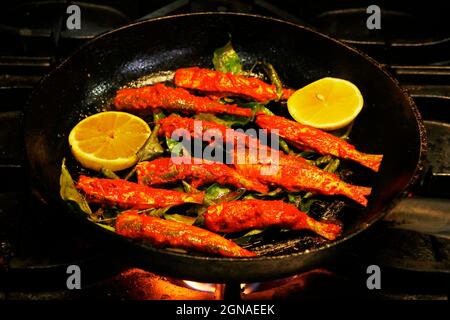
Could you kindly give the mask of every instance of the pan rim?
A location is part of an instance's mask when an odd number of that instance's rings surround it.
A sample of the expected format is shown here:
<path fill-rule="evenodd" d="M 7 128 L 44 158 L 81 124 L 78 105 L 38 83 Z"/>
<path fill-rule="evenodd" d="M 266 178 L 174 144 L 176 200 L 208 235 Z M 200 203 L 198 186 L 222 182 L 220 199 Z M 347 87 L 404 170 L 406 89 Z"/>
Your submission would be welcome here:
<path fill-rule="evenodd" d="M 131 23 L 121 27 L 105 32 L 90 40 L 81 46 L 59 64 L 50 72 L 43 77 L 39 83 L 34 89 L 30 96 L 30 102 L 33 96 L 37 93 L 49 77 L 50 77 L 65 65 L 76 55 L 97 40 L 123 30 L 137 26 L 165 20 L 171 20 L 188 17 L 197 16 L 240 16 L 260 20 L 273 22 L 301 29 L 332 42 L 339 46 L 351 51 L 355 54 L 360 56 L 369 63 L 373 65 L 387 77 L 402 94 L 407 101 L 415 117 L 419 131 L 420 144 L 418 158 L 414 172 L 409 180 L 405 185 L 379 213 L 357 230 L 337 240 L 319 247 L 305 251 L 287 254 L 272 256 L 260 256 L 248 258 L 237 258 L 191 255 L 193 254 L 172 252 L 141 243 L 139 244 L 132 240 L 123 237 L 111 231 L 106 230 L 96 224 L 96 229 L 105 231 L 112 236 L 120 237 L 138 247 L 156 252 L 163 255 L 168 255 L 180 257 L 197 261 L 213 261 L 226 263 L 231 262 L 253 263 L 267 261 L 291 259 L 315 254 L 342 244 L 355 237 L 381 219 L 403 198 L 411 187 L 417 182 L 423 169 L 423 163 L 426 156 L 427 148 L 427 141 L 425 127 L 420 113 L 414 101 L 407 91 L 400 86 L 399 81 L 390 74 L 383 65 L 363 52 L 341 41 L 306 26 L 275 18 L 254 14 L 227 12 L 201 12 L 172 15 L 145 20 Z M 28 147 L 26 135 L 28 124 L 31 120 L 29 116 L 31 108 L 31 103 L 28 103 L 24 110 L 24 134 L 27 157 L 30 150 Z M 73 211 L 63 200 L 59 199 L 69 211 Z"/>

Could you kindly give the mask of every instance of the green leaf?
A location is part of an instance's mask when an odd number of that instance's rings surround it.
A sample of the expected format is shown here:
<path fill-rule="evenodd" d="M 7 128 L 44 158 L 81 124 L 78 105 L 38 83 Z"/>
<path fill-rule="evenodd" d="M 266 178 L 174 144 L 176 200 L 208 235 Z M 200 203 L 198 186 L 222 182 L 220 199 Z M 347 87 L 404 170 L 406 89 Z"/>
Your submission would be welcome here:
<path fill-rule="evenodd" d="M 115 232 L 115 228 L 111 226 L 99 223 L 96 224 L 99 225 L 101 227 L 110 231 Z"/>
<path fill-rule="evenodd" d="M 61 168 L 60 183 L 60 195 L 62 199 L 66 201 L 70 201 L 76 203 L 80 209 L 84 212 L 88 214 L 93 214 L 85 198 L 80 194 L 76 188 L 73 180 L 65 164 L 65 157 L 62 162 Z"/>
<path fill-rule="evenodd" d="M 304 197 L 300 203 L 299 209 L 302 211 L 307 213 L 310 209 L 311 205 L 318 200 L 313 198 L 308 198 L 310 199 Z"/>
<path fill-rule="evenodd" d="M 158 133 L 160 126 L 158 123 L 157 125 L 155 125 L 151 134 L 142 148 L 138 151 L 137 156 L 139 162 L 149 160 L 154 158 L 157 156 L 161 155 L 164 151 L 164 150 L 159 141 L 158 137 Z"/>
<path fill-rule="evenodd" d="M 137 153 L 138 162 L 147 161 L 145 160 L 150 160 L 158 156 L 163 154 L 164 150 L 159 141 L 158 136 L 158 132 L 161 125 L 157 124 L 154 127 L 149 137 L 145 143 Z M 124 179 L 129 180 L 134 174 L 136 170 L 135 165 L 128 173 Z M 164 114 L 160 112 L 154 115 L 155 123 L 159 119 L 163 118 Z"/>
<path fill-rule="evenodd" d="M 277 100 L 278 100 L 282 97 L 283 93 L 283 88 L 281 80 L 277 72 L 273 66 L 272 64 L 264 62 L 263 65 L 265 71 L 271 81 L 272 84 L 275 85 L 277 94 Z"/>
<path fill-rule="evenodd" d="M 264 229 L 254 229 L 252 230 L 251 230 L 242 236 L 237 238 L 232 239 L 232 241 L 239 245 L 244 245 L 248 244 L 263 235 L 260 234 L 264 232 Z"/>
<path fill-rule="evenodd" d="M 183 154 L 183 150 L 184 150 L 182 142 L 179 142 L 167 137 L 165 137 L 166 144 L 172 156 L 182 156 Z"/>
<path fill-rule="evenodd" d="M 259 103 L 248 103 L 253 105 L 254 114 L 261 112 L 268 115 L 275 115 L 272 111 L 263 104 Z"/>
<path fill-rule="evenodd" d="M 291 151 L 288 144 L 283 138 L 279 137 L 279 143 L 280 147 L 285 153 L 290 154 L 291 152 Z"/>
<path fill-rule="evenodd" d="M 270 192 L 263 194 L 262 193 L 258 194 L 254 194 L 255 197 L 276 197 L 283 193 L 284 191 L 284 190 L 280 188 L 276 188 L 276 189 Z"/>
<path fill-rule="evenodd" d="M 189 225 L 193 225 L 197 218 L 188 216 L 177 214 L 164 214 L 164 218 L 167 220 L 175 221 Z"/>
<path fill-rule="evenodd" d="M 299 207 L 301 203 L 302 197 L 300 195 L 292 194 L 288 194 L 288 199 L 289 203 L 293 204 L 297 207 Z"/>
<path fill-rule="evenodd" d="M 327 165 L 333 158 L 329 155 L 324 155 L 326 156 L 322 156 L 313 161 L 312 162 L 311 164 L 315 166 Z"/>
<path fill-rule="evenodd" d="M 227 202 L 239 199 L 245 193 L 245 189 L 241 188 L 234 191 L 230 190 L 229 188 L 223 187 L 217 184 L 213 184 L 205 190 L 204 205 L 197 207 L 196 212 L 198 216 L 195 221 L 194 226 L 202 226 L 204 220 L 203 215 L 206 211 L 209 206 L 223 202 Z"/>
<path fill-rule="evenodd" d="M 121 178 L 112 171 L 113 170 L 102 168 L 101 170 L 102 176 L 103 174 L 106 178 L 113 179 L 119 179 Z"/>
<path fill-rule="evenodd" d="M 240 59 L 233 47 L 230 40 L 224 47 L 219 48 L 214 51 L 212 62 L 215 70 L 225 72 L 230 72 L 234 74 L 239 74 L 242 70 L 242 64 Z"/>
<path fill-rule="evenodd" d="M 230 193 L 231 191 L 229 188 L 223 187 L 217 184 L 213 184 L 206 189 L 205 195 L 209 200 L 213 201 L 218 199 Z"/>
<path fill-rule="evenodd" d="M 328 172 L 333 173 L 337 171 L 338 169 L 340 164 L 340 160 L 335 158 L 328 162 L 328 163 L 323 170 Z"/>
<path fill-rule="evenodd" d="M 164 117 L 165 119 L 165 114 L 162 112 L 156 112 L 158 113 L 154 113 L 153 116 L 153 120 L 155 124 L 158 124 L 159 120 L 163 119 Z"/>
<path fill-rule="evenodd" d="M 221 115 L 220 117 L 212 114 L 206 113 L 201 113 L 197 115 L 196 114 L 195 119 L 204 121 L 208 121 L 217 123 L 225 126 L 230 128 L 235 125 L 239 126 L 243 126 L 247 124 L 251 121 L 251 118 L 232 115 Z"/>
<path fill-rule="evenodd" d="M 205 203 L 209 205 L 215 204 L 223 202 L 227 202 L 239 199 L 244 193 L 246 189 L 238 189 L 232 192 L 229 188 L 223 187 L 217 184 L 214 184 L 207 188 L 205 192 Z"/>
<path fill-rule="evenodd" d="M 154 217 L 161 217 L 172 207 L 170 206 L 166 206 L 168 207 L 158 208 L 152 208 L 139 211 L 139 213 Z"/>
<path fill-rule="evenodd" d="M 199 190 L 195 188 L 187 182 L 184 180 L 182 180 L 183 191 L 186 193 L 198 193 L 202 191 L 199 191 Z"/>

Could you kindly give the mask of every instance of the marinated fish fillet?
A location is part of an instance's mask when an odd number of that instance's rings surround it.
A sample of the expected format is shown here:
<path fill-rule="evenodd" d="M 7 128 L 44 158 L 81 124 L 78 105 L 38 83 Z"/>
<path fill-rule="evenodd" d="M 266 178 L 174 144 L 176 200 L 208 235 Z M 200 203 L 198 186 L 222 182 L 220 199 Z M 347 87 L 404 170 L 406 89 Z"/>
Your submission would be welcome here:
<path fill-rule="evenodd" d="M 207 230 L 197 227 L 184 224 L 179 222 L 166 220 L 160 218 L 139 214 L 134 210 L 130 210 L 120 214 L 116 220 L 116 232 L 121 235 L 134 239 L 146 240 L 157 247 L 167 247 L 180 248 L 197 251 L 229 257 L 254 257 L 256 254 L 240 247 L 233 242 Z"/>
<path fill-rule="evenodd" d="M 263 193 L 268 193 L 268 187 L 257 181 L 245 177 L 235 170 L 222 163 L 210 161 L 198 158 L 183 157 L 175 158 L 161 158 L 151 161 L 146 161 L 138 163 L 136 170 L 139 183 L 147 185 L 158 185 L 183 180 L 188 180 L 195 189 L 205 184 L 216 183 L 223 185 L 231 185 L 236 187 Z"/>
<path fill-rule="evenodd" d="M 275 85 L 268 84 L 261 80 L 256 78 L 217 71 L 209 69 L 205 69 L 197 67 L 183 68 L 176 70 L 174 80 L 176 85 L 180 87 L 199 90 L 212 94 L 217 94 L 221 96 L 227 95 L 230 96 L 241 96 L 263 102 L 278 99 Z M 288 89 L 283 89 L 282 99 L 287 99 L 293 94 L 294 90 Z"/>
<path fill-rule="evenodd" d="M 135 183 L 120 179 L 111 179 L 93 178 L 81 175 L 76 186 L 85 193 L 88 202 L 110 205 L 125 209 L 136 209 L 159 208 L 187 203 L 195 203 L 202 204 L 204 197 L 204 192 L 192 194 L 169 190 L 152 188 L 144 185 Z"/>
<path fill-rule="evenodd" d="M 324 155 L 330 155 L 341 158 L 355 161 L 377 172 L 379 169 L 383 156 L 384 155 L 367 154 L 359 151 L 352 145 L 346 141 L 324 131 L 295 122 L 279 116 L 273 116 L 262 114 L 258 114 L 255 122 L 261 127 L 268 130 L 278 130 L 278 134 L 285 139 L 294 143 L 297 147 L 305 149 L 310 149 Z"/>
<path fill-rule="evenodd" d="M 117 93 L 114 102 L 115 107 L 120 110 L 152 110 L 159 109 L 184 113 L 211 113 L 216 114 L 221 113 L 248 117 L 252 117 L 252 110 L 248 108 L 241 108 L 234 104 L 223 104 L 206 97 L 197 96 L 182 88 L 174 88 L 166 86 L 163 84 L 154 84 L 156 85 L 137 88 L 130 88 L 120 89 Z"/>
<path fill-rule="evenodd" d="M 319 222 L 310 217 L 305 213 L 299 210 L 293 205 L 277 200 L 273 201 L 261 200 L 238 200 L 217 204 L 209 207 L 203 216 L 206 228 L 215 232 L 236 232 L 251 229 L 256 229 L 270 227 L 277 227 L 295 230 L 310 230 L 330 240 L 336 239 L 341 234 L 341 227 L 335 224 Z"/>

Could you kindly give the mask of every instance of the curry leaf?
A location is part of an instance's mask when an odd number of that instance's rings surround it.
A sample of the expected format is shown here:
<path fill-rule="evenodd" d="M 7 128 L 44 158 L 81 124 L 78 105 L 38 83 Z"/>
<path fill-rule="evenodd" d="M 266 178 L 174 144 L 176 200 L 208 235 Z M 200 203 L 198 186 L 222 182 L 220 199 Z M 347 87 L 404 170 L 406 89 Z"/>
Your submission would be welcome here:
<path fill-rule="evenodd" d="M 166 138 L 166 144 L 171 154 L 171 156 L 182 156 L 183 154 L 183 146 L 182 142 L 179 142 L 167 137 Z"/>
<path fill-rule="evenodd" d="M 209 200 L 214 201 L 230 193 L 231 191 L 229 188 L 223 187 L 217 184 L 213 184 L 206 189 L 205 195 Z"/>
<path fill-rule="evenodd" d="M 263 113 L 269 115 L 275 115 L 274 113 L 263 104 L 258 102 L 245 102 L 247 103 L 242 103 L 241 102 L 240 107 L 250 108 L 253 110 L 253 114 L 256 115 L 258 113 Z"/>
<path fill-rule="evenodd" d="M 230 72 L 234 74 L 240 73 L 242 70 L 242 64 L 240 59 L 233 47 L 230 40 L 225 46 L 217 49 L 214 52 L 212 61 L 214 66 L 215 70 L 225 72 Z"/>
<path fill-rule="evenodd" d="M 283 89 L 281 80 L 276 70 L 275 69 L 272 64 L 264 62 L 263 65 L 264 69 L 268 76 L 271 81 L 271 82 L 274 86 L 275 84 L 277 96 L 277 100 L 281 99 L 281 98 L 283 94 Z"/>
<path fill-rule="evenodd" d="M 288 194 L 288 199 L 289 203 L 291 203 L 295 205 L 297 207 L 299 207 L 301 202 L 302 198 L 300 195 L 290 194 Z"/>
<path fill-rule="evenodd" d="M 307 213 L 309 211 L 312 204 L 318 200 L 313 198 L 309 198 L 309 199 L 304 197 L 300 203 L 299 208 L 302 211 Z"/>
<path fill-rule="evenodd" d="M 324 171 L 330 172 L 333 173 L 337 171 L 339 167 L 340 163 L 340 160 L 335 158 L 335 159 L 332 160 L 325 166 Z"/>
<path fill-rule="evenodd" d="M 164 214 L 164 218 L 167 220 L 175 221 L 189 225 L 193 225 L 196 220 L 196 218 L 188 216 L 177 214 Z"/>
<path fill-rule="evenodd" d="M 242 236 L 237 238 L 232 239 L 232 241 L 239 245 L 244 245 L 248 244 L 253 241 L 254 241 L 262 236 L 262 235 L 260 234 L 264 232 L 264 229 L 253 229 Z"/>
<path fill-rule="evenodd" d="M 112 171 L 113 170 L 102 168 L 101 170 L 102 176 L 103 174 L 106 178 L 113 179 L 119 179 L 121 178 Z"/>
<path fill-rule="evenodd" d="M 103 228 L 110 231 L 115 232 L 115 228 L 111 226 L 99 223 L 96 224 Z"/>
<path fill-rule="evenodd" d="M 202 192 L 200 191 L 192 186 L 192 185 L 188 183 L 184 180 L 182 180 L 183 191 L 186 193 L 197 193 Z"/>
<path fill-rule="evenodd" d="M 207 188 L 207 189 L 205 193 L 205 203 L 210 204 L 215 204 L 223 202 L 227 202 L 239 199 L 244 193 L 245 191 L 246 190 L 241 188 L 234 191 L 231 191 L 229 188 L 223 187 L 217 184 L 214 184 Z"/>
<path fill-rule="evenodd" d="M 145 143 L 141 148 L 136 154 L 138 161 L 139 162 L 143 161 L 150 160 L 162 154 L 163 154 L 164 150 L 159 141 L 158 137 L 158 133 L 160 126 L 158 123 L 154 127 L 149 137 Z M 124 179 L 129 180 L 134 174 L 136 170 L 136 167 L 133 167 L 129 172 Z M 154 119 L 158 118 L 154 114 Z M 161 114 L 163 113 L 158 113 Z"/>
<path fill-rule="evenodd" d="M 76 188 L 73 180 L 65 164 L 65 157 L 62 162 L 61 168 L 60 183 L 60 195 L 62 199 L 66 201 L 70 201 L 76 203 L 80 209 L 84 212 L 88 214 L 93 214 L 85 198 L 80 194 Z"/>
<path fill-rule="evenodd" d="M 270 198 L 279 196 L 281 194 L 284 192 L 281 188 L 276 188 L 276 189 L 270 192 L 264 194 L 262 193 L 253 195 L 256 197 L 270 197 Z"/>
<path fill-rule="evenodd" d="M 244 196 L 242 200 L 253 200 L 258 198 L 253 194 L 248 194 Z"/>
<path fill-rule="evenodd" d="M 165 119 L 165 114 L 162 112 L 157 112 L 153 114 L 153 120 L 155 124 L 158 124 L 159 120 L 163 119 L 164 117 Z"/>
<path fill-rule="evenodd" d="M 311 162 L 312 165 L 317 166 L 327 165 L 333 158 L 329 155 L 324 155 L 326 156 L 322 156 Z"/>
<path fill-rule="evenodd" d="M 199 207 L 196 211 L 198 216 L 194 224 L 196 226 L 202 226 L 204 220 L 203 215 L 206 211 L 208 206 L 224 202 L 227 202 L 239 199 L 245 193 L 245 189 L 241 188 L 234 191 L 228 188 L 221 186 L 217 184 L 213 184 L 205 190 L 204 205 Z"/>
<path fill-rule="evenodd" d="M 153 120 L 155 125 L 149 137 L 141 149 L 136 154 L 139 162 L 149 160 L 154 158 L 162 154 L 164 150 L 159 141 L 158 137 L 158 133 L 160 126 L 158 122 L 165 117 L 164 113 L 160 112 L 153 113 Z"/>
<path fill-rule="evenodd" d="M 231 115 L 223 115 L 219 117 L 215 115 L 206 113 L 201 113 L 197 115 L 194 117 L 198 120 L 214 122 L 223 125 L 227 127 L 231 127 L 235 125 L 243 126 L 249 123 L 251 119 L 247 117 L 242 117 Z"/>
<path fill-rule="evenodd" d="M 157 125 L 155 125 L 152 132 L 143 147 L 138 151 L 137 156 L 139 162 L 142 161 L 149 160 L 157 156 L 163 154 L 164 150 L 161 145 L 158 138 L 158 133 L 160 126 L 158 123 Z"/>
<path fill-rule="evenodd" d="M 139 213 L 144 214 L 150 216 L 156 217 L 160 217 L 164 216 L 167 211 L 172 207 L 170 206 L 166 206 L 168 207 L 158 208 L 152 208 L 139 211 Z"/>

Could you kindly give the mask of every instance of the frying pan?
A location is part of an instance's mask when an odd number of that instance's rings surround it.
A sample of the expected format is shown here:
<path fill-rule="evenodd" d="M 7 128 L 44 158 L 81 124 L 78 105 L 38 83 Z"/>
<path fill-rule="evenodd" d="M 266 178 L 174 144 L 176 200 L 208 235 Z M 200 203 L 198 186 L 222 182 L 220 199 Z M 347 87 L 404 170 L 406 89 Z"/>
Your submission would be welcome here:
<path fill-rule="evenodd" d="M 333 257 L 350 240 L 380 219 L 391 209 L 395 202 L 416 179 L 425 150 L 425 132 L 418 111 L 412 100 L 379 64 L 356 50 L 322 34 L 304 27 L 275 19 L 252 15 L 225 13 L 202 13 L 164 17 L 137 23 L 104 34 L 89 42 L 45 77 L 33 93 L 25 115 L 25 142 L 32 177 L 46 201 L 60 202 L 64 211 L 79 217 L 95 228 L 96 232 L 105 232 L 105 241 L 124 249 L 118 255 L 125 253 L 133 256 L 141 265 L 155 272 L 198 281 L 223 282 L 247 282 L 279 278 L 310 269 Z M 211 67 L 212 52 L 228 40 L 231 34 L 233 45 L 246 64 L 259 60 L 272 62 L 287 87 L 298 88 L 322 77 L 331 76 L 347 79 L 359 86 L 365 101 L 365 106 L 355 122 L 350 137 L 353 144 L 363 152 L 385 154 L 379 173 L 372 173 L 360 167 L 362 183 L 374 187 L 367 208 L 346 214 L 344 234 L 337 241 L 305 252 L 240 259 L 214 257 L 177 253 L 128 240 L 87 221 L 85 214 L 64 203 L 59 197 L 59 180 L 61 163 L 68 150 L 67 137 L 73 126 L 83 118 L 104 109 L 107 103 L 121 86 L 144 75 L 161 70 L 173 70 L 180 67 L 195 66 Z"/>

